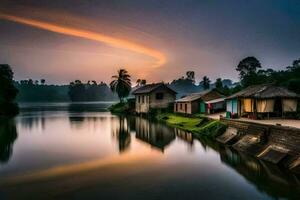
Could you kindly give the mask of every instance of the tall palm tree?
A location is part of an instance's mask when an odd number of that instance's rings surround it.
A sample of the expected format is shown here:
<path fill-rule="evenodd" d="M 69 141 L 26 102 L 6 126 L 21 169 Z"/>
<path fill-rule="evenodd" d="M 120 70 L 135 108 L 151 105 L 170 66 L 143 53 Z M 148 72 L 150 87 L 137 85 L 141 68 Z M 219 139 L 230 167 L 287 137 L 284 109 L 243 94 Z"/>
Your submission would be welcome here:
<path fill-rule="evenodd" d="M 204 76 L 202 81 L 200 83 L 205 90 L 210 88 L 210 82 L 211 82 L 207 76 Z"/>
<path fill-rule="evenodd" d="M 117 93 L 120 100 L 120 102 L 122 102 L 124 98 L 128 96 L 130 92 L 131 88 L 131 82 L 130 75 L 129 75 L 127 70 L 123 69 L 119 69 L 121 70 L 118 70 L 118 74 L 111 77 L 113 78 L 111 79 L 115 79 L 110 83 L 110 87 L 113 92 Z"/>

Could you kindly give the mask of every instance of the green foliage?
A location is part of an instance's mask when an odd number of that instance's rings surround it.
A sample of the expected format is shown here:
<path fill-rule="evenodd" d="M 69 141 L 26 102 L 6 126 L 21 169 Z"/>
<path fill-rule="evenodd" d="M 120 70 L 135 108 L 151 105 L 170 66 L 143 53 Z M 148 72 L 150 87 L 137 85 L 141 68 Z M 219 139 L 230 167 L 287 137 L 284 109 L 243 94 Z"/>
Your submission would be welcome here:
<path fill-rule="evenodd" d="M 13 103 L 18 93 L 18 91 L 14 85 L 13 77 L 13 73 L 10 66 L 6 64 L 1 64 L 0 67 L 0 115 L 14 115 L 18 113 L 18 108 L 17 104 Z"/>
<path fill-rule="evenodd" d="M 219 90 L 223 89 L 223 85 L 222 80 L 221 78 L 217 78 L 216 81 L 215 85 L 216 89 L 220 89 Z"/>
<path fill-rule="evenodd" d="M 121 70 L 118 70 L 118 75 L 115 75 L 111 77 L 114 79 L 110 84 L 110 87 L 113 92 L 118 94 L 118 96 L 121 102 L 122 102 L 124 98 L 128 96 L 131 90 L 131 81 L 130 76 L 127 71 L 128 70 L 123 69 L 119 69 Z"/>
<path fill-rule="evenodd" d="M 133 114 L 135 111 L 135 102 L 133 102 L 129 100 L 130 101 L 125 102 L 125 101 L 120 102 L 112 105 L 108 108 L 110 112 L 114 113 L 115 114 L 126 115 Z"/>
<path fill-rule="evenodd" d="M 281 86 L 283 86 L 299 94 L 300 94 L 300 59 L 293 61 L 291 66 L 286 67 L 286 69 L 277 71 L 270 69 L 262 70 L 259 62 L 256 58 L 252 57 L 247 57 L 241 61 L 236 69 L 240 74 L 240 80 L 243 88 L 248 86 L 253 85 L 268 83 L 272 83 Z"/>
<path fill-rule="evenodd" d="M 87 83 L 83 83 L 79 80 L 75 80 L 75 81 L 70 83 L 69 88 L 68 94 L 71 101 L 108 101 L 117 99 L 115 97 L 109 88 L 106 84 L 102 82 L 98 84 L 97 83 L 96 81 L 88 81 Z"/>
<path fill-rule="evenodd" d="M 201 117 L 197 116 L 187 117 L 175 114 L 165 113 L 163 114 L 158 114 L 156 118 L 160 121 L 161 121 L 165 122 L 170 125 L 186 131 L 192 132 L 195 136 L 200 137 L 204 136 L 212 138 L 214 138 L 222 134 L 226 129 L 226 125 L 225 125 L 219 121 L 215 120 L 212 120 L 205 117 Z"/>
<path fill-rule="evenodd" d="M 137 79 L 136 83 L 138 87 L 139 86 L 142 86 L 146 85 L 147 81 L 144 79 Z"/>
<path fill-rule="evenodd" d="M 300 78 L 298 79 L 294 79 L 287 81 L 287 85 L 288 89 L 297 93 L 300 94 Z"/>
<path fill-rule="evenodd" d="M 211 82 L 207 76 L 204 76 L 202 81 L 200 83 L 202 86 L 204 90 L 211 88 L 210 87 L 210 82 Z"/>
<path fill-rule="evenodd" d="M 241 60 L 236 68 L 236 69 L 239 73 L 240 78 L 242 86 L 245 87 L 249 87 L 247 86 L 258 84 L 260 81 L 259 77 L 257 73 L 257 70 L 261 68 L 261 65 L 259 61 L 254 57 L 246 57 L 248 58 L 244 58 L 242 61 Z"/>
<path fill-rule="evenodd" d="M 15 85 L 19 91 L 17 98 L 18 103 L 19 102 L 54 102 L 65 101 L 69 101 L 68 94 L 67 96 L 68 86 L 66 85 L 59 86 L 57 85 L 45 85 L 45 81 L 41 80 L 40 84 L 36 81 L 30 79 L 28 80 L 22 80 L 18 82 L 15 82 Z"/>

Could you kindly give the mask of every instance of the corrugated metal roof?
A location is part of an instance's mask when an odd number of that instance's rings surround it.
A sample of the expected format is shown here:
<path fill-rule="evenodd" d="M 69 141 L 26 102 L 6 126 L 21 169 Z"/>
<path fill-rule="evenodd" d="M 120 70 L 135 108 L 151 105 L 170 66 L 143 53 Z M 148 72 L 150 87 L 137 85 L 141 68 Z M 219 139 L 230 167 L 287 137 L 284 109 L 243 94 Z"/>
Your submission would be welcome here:
<path fill-rule="evenodd" d="M 207 93 L 211 92 L 211 90 L 207 90 L 199 93 L 193 93 L 187 96 L 180 99 L 176 100 L 176 102 L 189 102 L 194 101 L 199 99 L 206 94 L 209 94 Z"/>
<path fill-rule="evenodd" d="M 219 99 L 214 99 L 209 101 L 205 101 L 205 103 L 209 104 L 210 103 L 216 103 L 220 102 L 225 101 L 225 98 L 217 98 Z"/>
<path fill-rule="evenodd" d="M 225 99 L 240 98 L 274 98 L 278 97 L 295 98 L 300 98 L 300 96 L 293 92 L 288 90 L 288 89 L 278 86 L 275 86 L 271 84 L 262 84 L 264 85 L 260 85 L 250 86 L 245 89 L 230 96 Z"/>

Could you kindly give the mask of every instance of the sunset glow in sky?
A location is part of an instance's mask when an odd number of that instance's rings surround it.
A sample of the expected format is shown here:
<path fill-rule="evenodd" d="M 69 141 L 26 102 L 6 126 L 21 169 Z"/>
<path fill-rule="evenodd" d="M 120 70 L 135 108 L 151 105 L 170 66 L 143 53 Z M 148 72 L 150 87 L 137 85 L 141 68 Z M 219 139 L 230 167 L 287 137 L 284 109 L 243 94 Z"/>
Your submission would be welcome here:
<path fill-rule="evenodd" d="M 256 56 L 261 62 L 263 66 L 281 69 L 300 57 L 300 2 L 296 0 L 254 0 L 250 2 L 238 1 L 205 0 L 169 1 L 150 0 L 146 1 L 133 0 L 129 1 L 125 0 L 120 1 L 96 0 L 87 1 L 81 0 L 42 1 L 34 0 L 1 0 L 0 5 L 0 63 L 7 63 L 12 66 L 17 80 L 30 78 L 35 79 L 45 78 L 48 83 L 67 83 L 75 79 L 103 81 L 108 82 L 117 69 L 123 67 L 127 69 L 134 79 L 144 78 L 151 82 L 164 80 L 169 81 L 181 77 L 187 70 L 195 70 L 198 81 L 202 76 L 207 75 L 213 80 L 219 77 L 237 79 L 235 67 L 241 59 L 247 56 Z"/>

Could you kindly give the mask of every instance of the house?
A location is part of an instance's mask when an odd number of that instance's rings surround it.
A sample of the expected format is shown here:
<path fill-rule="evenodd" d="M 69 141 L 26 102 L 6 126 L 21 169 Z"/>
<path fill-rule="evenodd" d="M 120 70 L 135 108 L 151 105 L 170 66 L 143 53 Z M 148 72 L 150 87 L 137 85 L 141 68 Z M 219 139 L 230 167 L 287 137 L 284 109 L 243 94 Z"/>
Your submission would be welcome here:
<path fill-rule="evenodd" d="M 194 93 L 180 99 L 176 100 L 176 101 L 174 105 L 174 112 L 181 113 L 189 114 L 202 113 L 208 113 L 206 114 L 217 112 L 223 110 L 225 110 L 225 99 L 223 95 L 222 95 L 218 92 L 214 90 L 208 90 L 198 93 Z"/>
<path fill-rule="evenodd" d="M 300 96 L 295 93 L 288 90 L 288 89 L 270 84 L 265 84 L 261 85 L 250 86 L 243 90 L 226 98 L 226 105 L 227 117 L 233 117 L 246 116 L 253 119 L 268 117 L 283 117 L 284 115 L 297 112 L 298 101 L 300 98 Z"/>
<path fill-rule="evenodd" d="M 135 95 L 135 105 L 136 103 L 135 109 L 137 113 L 145 113 L 149 112 L 150 109 L 159 109 L 168 108 L 169 105 L 175 101 L 176 97 L 176 92 L 163 83 L 156 83 L 154 84 L 149 84 L 142 86 L 138 88 L 134 91 L 131 93 Z"/>

